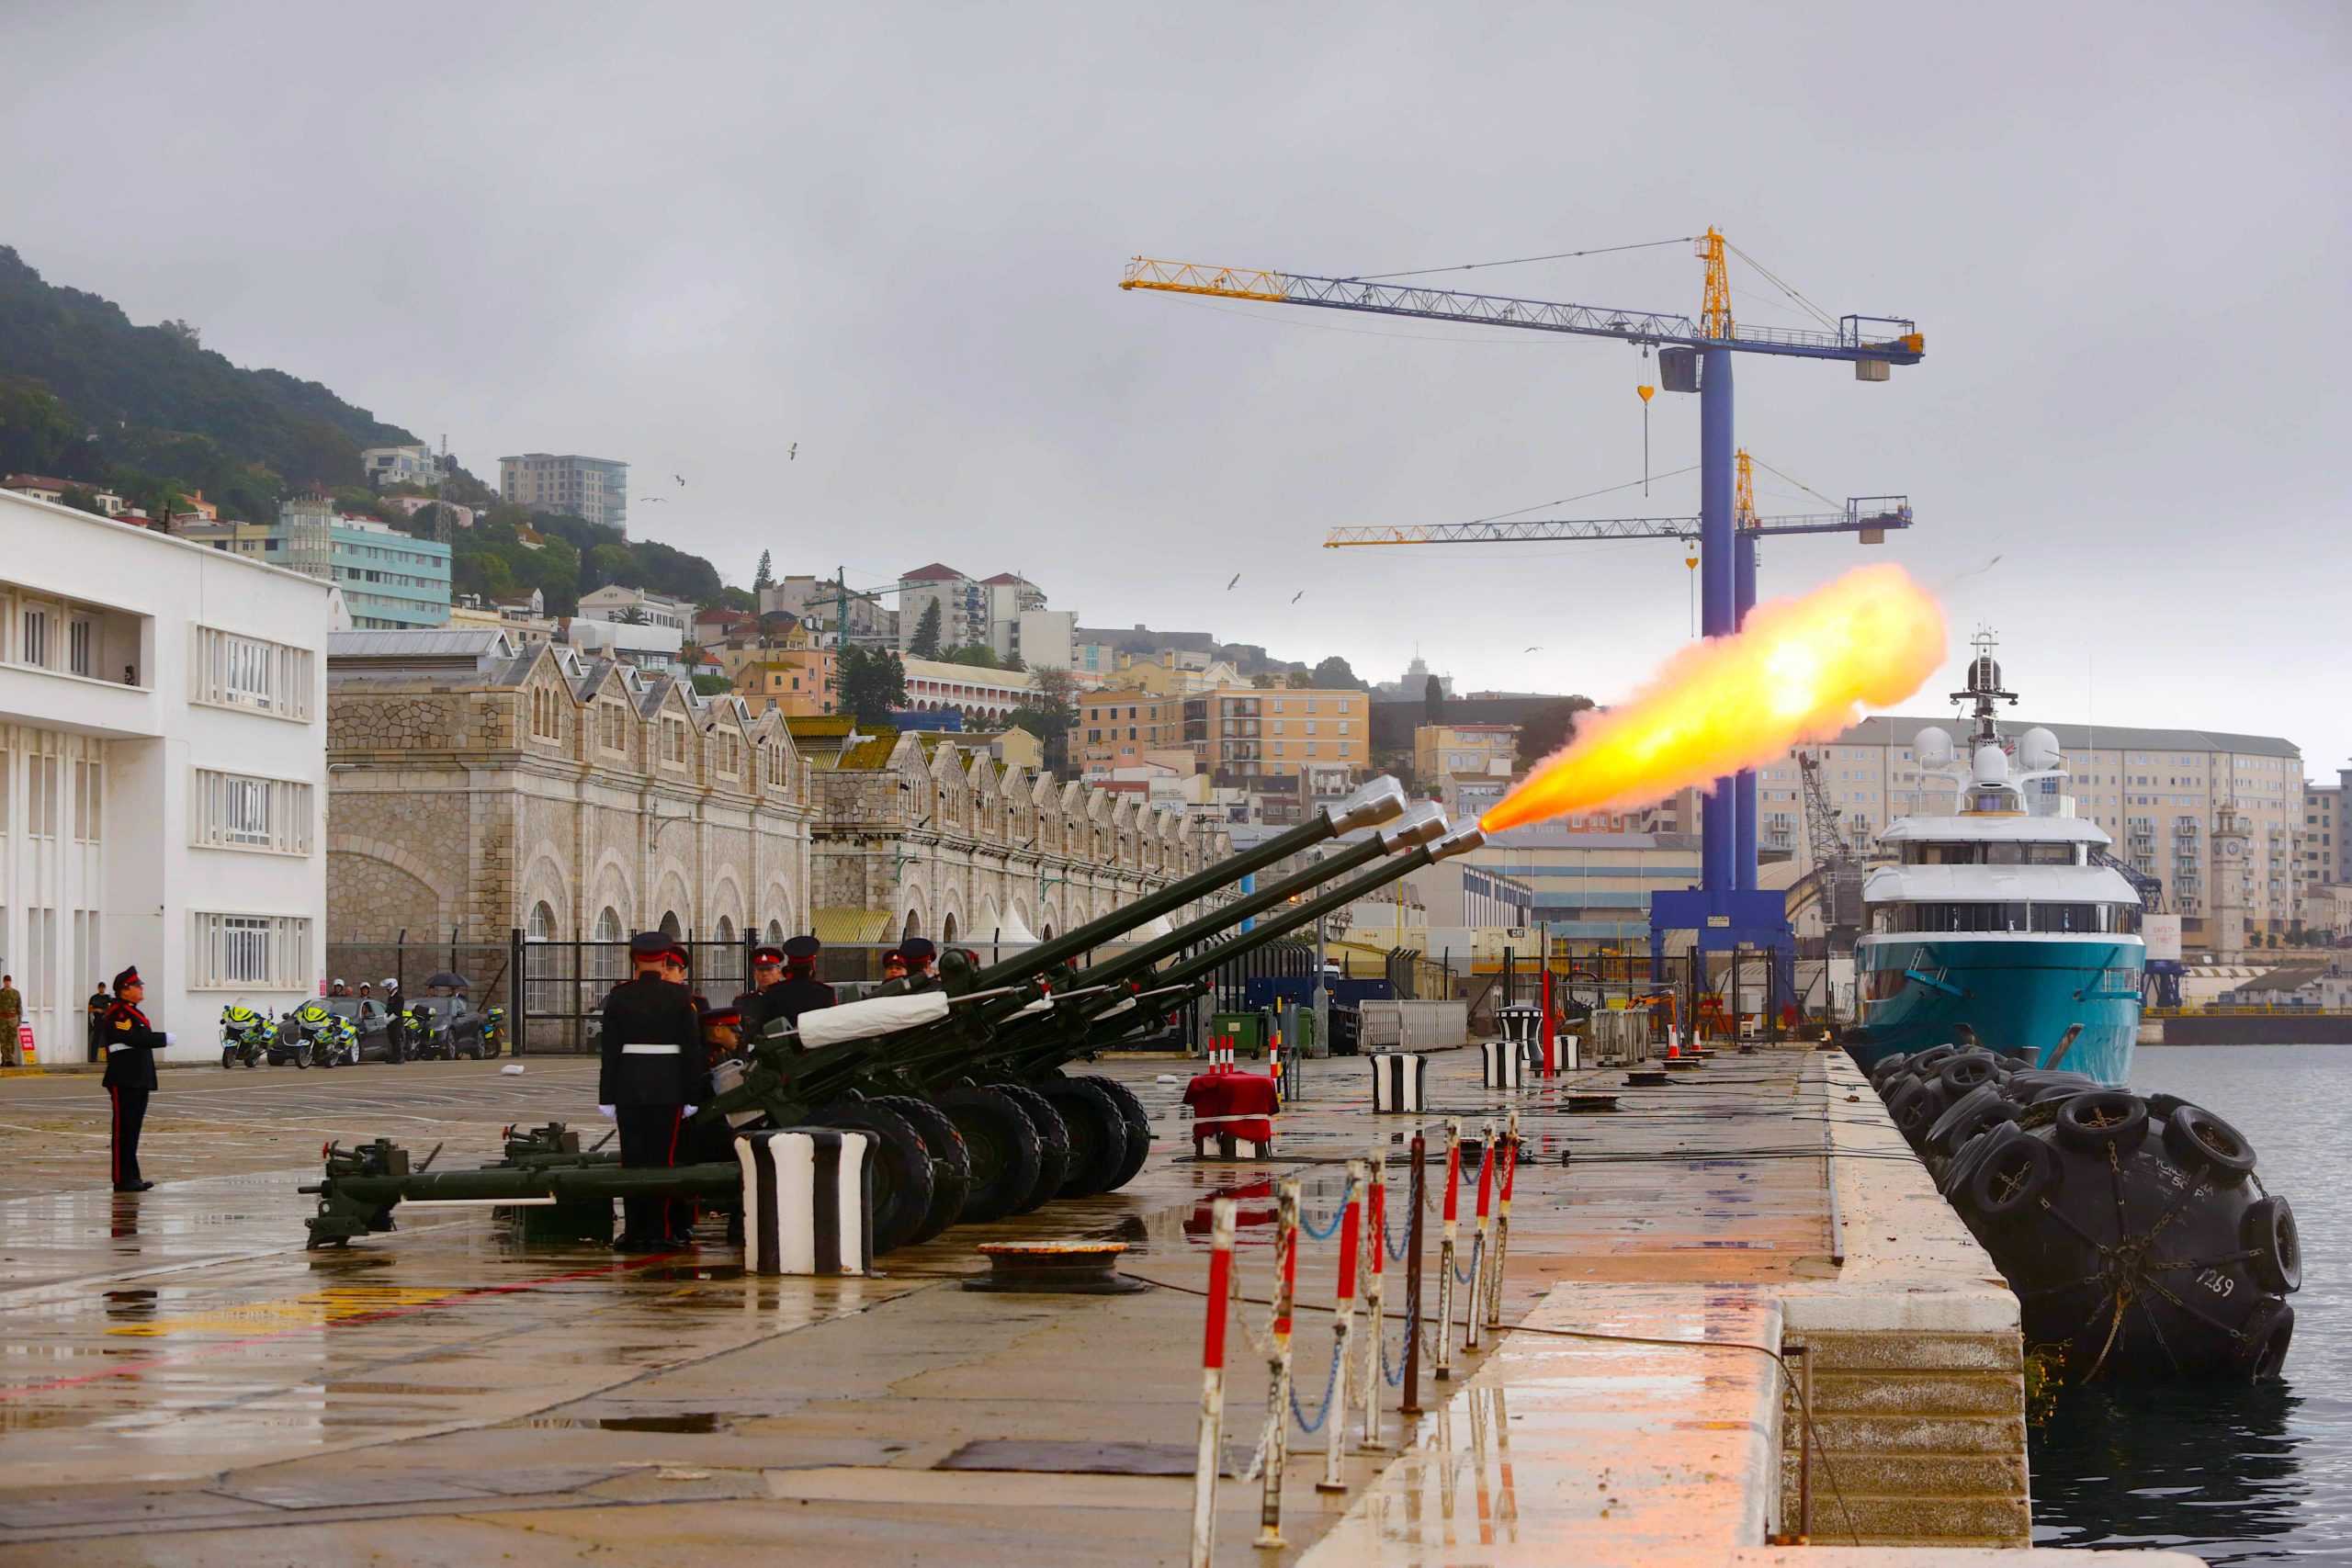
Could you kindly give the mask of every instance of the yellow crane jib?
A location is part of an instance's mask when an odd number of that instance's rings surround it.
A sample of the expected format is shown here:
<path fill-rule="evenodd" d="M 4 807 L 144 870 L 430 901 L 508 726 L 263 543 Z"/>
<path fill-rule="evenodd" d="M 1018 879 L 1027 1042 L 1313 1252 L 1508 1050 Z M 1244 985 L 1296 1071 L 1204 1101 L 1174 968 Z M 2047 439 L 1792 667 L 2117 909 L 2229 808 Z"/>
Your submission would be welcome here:
<path fill-rule="evenodd" d="M 1120 286 L 1124 289 L 1146 289 L 1287 303 L 1290 298 L 1291 276 L 1273 271 L 1242 269 L 1147 259 L 1139 256 L 1130 260 Z"/>

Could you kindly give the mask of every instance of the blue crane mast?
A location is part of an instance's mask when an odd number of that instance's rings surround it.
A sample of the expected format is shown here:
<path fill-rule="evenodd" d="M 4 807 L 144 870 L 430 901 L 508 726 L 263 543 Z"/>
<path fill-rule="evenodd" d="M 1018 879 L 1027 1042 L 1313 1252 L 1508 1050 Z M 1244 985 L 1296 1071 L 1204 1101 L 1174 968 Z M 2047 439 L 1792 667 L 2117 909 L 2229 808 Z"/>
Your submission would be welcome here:
<path fill-rule="evenodd" d="M 1860 381 L 1885 381 L 1893 367 L 1917 364 L 1924 356 L 1924 337 L 1910 319 L 1848 314 L 1832 330 L 1763 328 L 1736 323 L 1730 305 L 1725 239 L 1712 227 L 1695 243 L 1706 269 L 1702 309 L 1697 317 L 1483 295 L 1362 277 L 1335 277 L 1134 258 L 1119 287 L 1612 339 L 1657 351 L 1662 389 L 1699 396 L 1701 417 L 1701 630 L 1708 637 L 1735 633 L 1755 601 L 1755 529 L 1736 528 L 1734 355 L 1754 354 L 1850 363 Z M 1653 975 L 1663 975 L 1663 932 L 1692 930 L 1696 958 L 1748 946 L 1771 952 L 1782 972 L 1793 957 L 1793 940 L 1781 897 L 1758 887 L 1756 788 L 1753 771 L 1717 780 L 1702 806 L 1702 884 L 1692 890 L 1655 894 L 1652 908 Z M 1636 536 L 1560 533 L 1549 537 Z"/>

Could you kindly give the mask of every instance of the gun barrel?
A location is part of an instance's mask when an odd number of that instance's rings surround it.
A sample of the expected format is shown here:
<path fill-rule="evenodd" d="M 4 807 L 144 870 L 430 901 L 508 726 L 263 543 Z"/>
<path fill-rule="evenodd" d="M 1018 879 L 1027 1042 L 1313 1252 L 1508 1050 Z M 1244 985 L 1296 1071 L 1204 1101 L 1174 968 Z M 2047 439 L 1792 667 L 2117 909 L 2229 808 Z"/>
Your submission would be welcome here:
<path fill-rule="evenodd" d="M 1307 821 L 1257 846 L 1222 861 L 978 973 L 971 982 L 976 989 L 1012 983 L 1063 963 L 1162 916 L 1168 915 L 1266 866 L 1359 827 L 1378 826 L 1404 813 L 1407 805 L 1403 788 L 1386 775 L 1372 781 Z"/>

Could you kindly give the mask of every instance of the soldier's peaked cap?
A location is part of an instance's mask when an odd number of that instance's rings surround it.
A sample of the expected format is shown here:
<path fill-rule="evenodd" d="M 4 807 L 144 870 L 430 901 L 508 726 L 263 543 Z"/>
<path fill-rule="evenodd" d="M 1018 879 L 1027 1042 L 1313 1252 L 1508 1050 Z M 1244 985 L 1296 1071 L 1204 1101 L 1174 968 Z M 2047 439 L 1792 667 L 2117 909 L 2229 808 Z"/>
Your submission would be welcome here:
<path fill-rule="evenodd" d="M 752 954 L 752 963 L 755 965 L 781 965 L 785 958 L 785 950 L 775 945 L 764 945 L 754 948 Z"/>
<path fill-rule="evenodd" d="M 656 931 L 638 933 L 630 942 L 629 948 L 632 958 L 650 959 L 673 956 L 683 964 L 688 960 L 682 943 L 665 933 Z"/>
<path fill-rule="evenodd" d="M 928 963 L 934 958 L 937 951 L 935 945 L 927 939 L 916 938 L 903 942 L 901 950 L 906 959 L 910 963 Z"/>
<path fill-rule="evenodd" d="M 113 979 L 112 987 L 118 994 L 128 986 L 144 983 L 135 966 L 130 966 L 119 973 Z"/>
<path fill-rule="evenodd" d="M 815 959 L 821 951 L 822 944 L 818 938 L 810 934 L 803 934 L 792 938 L 784 944 L 782 951 L 787 958 L 797 961 L 810 961 Z"/>

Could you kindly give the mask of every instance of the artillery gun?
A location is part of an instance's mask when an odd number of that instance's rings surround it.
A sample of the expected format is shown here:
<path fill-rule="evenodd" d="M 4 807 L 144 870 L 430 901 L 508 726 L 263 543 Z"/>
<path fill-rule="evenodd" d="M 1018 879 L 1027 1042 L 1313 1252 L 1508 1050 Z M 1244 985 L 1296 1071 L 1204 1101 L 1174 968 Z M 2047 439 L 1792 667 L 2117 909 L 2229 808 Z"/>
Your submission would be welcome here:
<path fill-rule="evenodd" d="M 717 1074 L 717 1092 L 692 1122 L 706 1146 L 752 1125 L 848 1127 L 873 1134 L 876 1251 L 931 1237 L 955 1223 L 1026 1212 L 1058 1195 L 1076 1196 L 1122 1186 L 1140 1169 L 1151 1134 L 1141 1103 L 1114 1079 L 1063 1074 L 1067 1064 L 1167 1021 L 1221 965 L 1436 859 L 1476 846 L 1474 827 L 1447 833 L 1436 807 L 1408 809 L 1400 787 L 1384 777 L 1289 831 L 992 966 L 951 951 L 928 988 L 899 988 L 770 1027 Z M 346 1150 L 330 1145 L 310 1229 L 312 1247 L 391 1229 L 401 1201 L 522 1205 L 565 1212 L 583 1233 L 608 1232 L 611 1198 L 660 1191 L 731 1209 L 740 1201 L 741 1171 L 731 1156 L 666 1168 L 624 1170 L 602 1145 L 583 1147 L 577 1130 L 556 1123 L 510 1135 L 500 1164 L 435 1172 L 384 1138 Z M 1343 833 L 1392 822 L 1396 825 L 1148 942 L 1080 970 L 1080 956 Z M 1248 919 L 1261 922 L 1158 971 L 1153 966 Z M 1385 857 L 1384 864 L 1327 894 L 1306 897 L 1324 883 Z"/>

